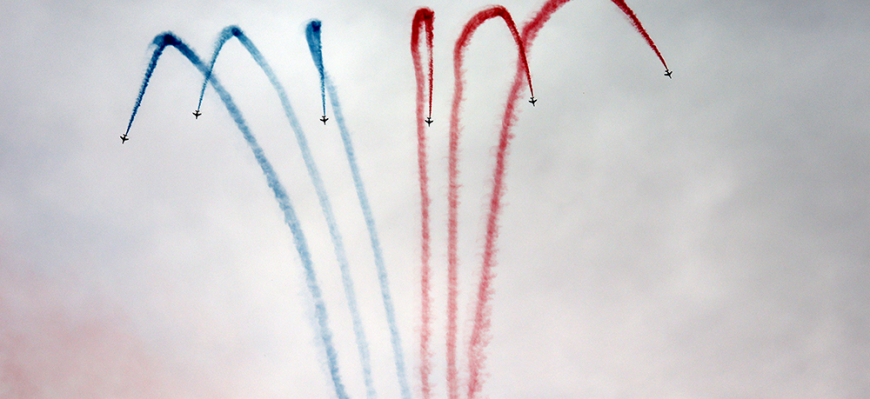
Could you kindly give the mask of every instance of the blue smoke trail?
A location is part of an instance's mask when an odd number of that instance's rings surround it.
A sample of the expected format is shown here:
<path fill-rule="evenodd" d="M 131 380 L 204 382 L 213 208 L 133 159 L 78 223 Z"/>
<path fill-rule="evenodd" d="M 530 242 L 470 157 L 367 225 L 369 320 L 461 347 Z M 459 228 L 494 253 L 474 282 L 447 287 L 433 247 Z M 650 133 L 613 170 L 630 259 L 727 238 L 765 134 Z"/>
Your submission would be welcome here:
<path fill-rule="evenodd" d="M 345 149 L 355 186 L 371 241 L 371 245 L 374 255 L 383 301 L 391 335 L 391 342 L 393 349 L 398 378 L 403 399 L 410 399 L 411 397 L 406 377 L 403 352 L 395 318 L 395 312 L 391 297 L 387 273 L 385 268 L 380 244 L 372 213 L 360 173 L 355 158 L 353 145 L 344 121 L 336 90 L 322 64 L 322 58 L 319 53 L 320 46 L 312 45 L 312 38 L 319 44 L 321 23 L 319 20 L 313 20 L 306 26 L 306 34 L 313 59 L 324 80 Z"/>
<path fill-rule="evenodd" d="M 318 284 L 305 237 L 286 191 L 249 128 L 230 95 L 191 49 L 171 32 L 165 32 L 155 37 L 153 43 L 156 47 L 148 66 L 140 91 L 135 103 L 128 129 L 137 112 L 152 74 L 165 47 L 172 46 L 181 52 L 192 64 L 198 68 L 212 85 L 245 138 L 265 176 L 279 206 L 284 214 L 285 222 L 290 228 L 305 272 L 306 282 L 314 303 L 315 316 L 319 330 L 319 335 L 325 350 L 331 377 L 337 397 L 341 399 L 347 398 L 339 373 L 337 354 L 332 343 L 332 335 L 329 328 L 326 307 Z"/>
<path fill-rule="evenodd" d="M 196 109 L 200 110 L 205 91 L 211 75 L 212 75 L 215 62 L 224 44 L 233 36 L 232 32 L 227 32 L 231 27 L 226 27 L 221 33 L 215 45 L 205 76 L 201 89 L 197 107 Z"/>
<path fill-rule="evenodd" d="M 321 22 L 315 19 L 309 22 L 308 28 L 306 30 L 306 36 L 310 51 L 321 78 L 321 95 L 322 99 L 323 115 L 326 116 L 325 99 L 325 74 L 322 57 L 322 47 L 320 35 L 320 30 Z"/>
<path fill-rule="evenodd" d="M 353 327 L 367 391 L 367 398 L 372 399 L 376 398 L 370 363 L 369 345 L 366 338 L 358 308 L 354 287 L 342 238 L 327 194 L 321 177 L 314 161 L 303 130 L 294 113 L 285 90 L 271 68 L 257 48 L 238 26 L 228 26 L 222 30 L 215 47 L 204 84 L 207 82 L 222 47 L 231 38 L 236 37 L 263 71 L 277 93 L 287 118 L 290 123 L 301 151 L 304 162 L 317 194 L 321 208 L 327 222 L 335 253 L 342 276 L 342 280 L 348 305 L 352 318 Z"/>

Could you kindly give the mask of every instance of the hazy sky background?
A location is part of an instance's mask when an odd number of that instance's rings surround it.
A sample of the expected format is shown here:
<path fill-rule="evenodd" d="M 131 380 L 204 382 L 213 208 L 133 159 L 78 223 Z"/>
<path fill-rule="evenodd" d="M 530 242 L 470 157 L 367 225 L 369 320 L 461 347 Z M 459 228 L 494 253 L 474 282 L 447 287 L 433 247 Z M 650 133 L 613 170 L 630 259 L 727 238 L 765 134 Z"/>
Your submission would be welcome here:
<path fill-rule="evenodd" d="M 327 398 L 333 396 L 312 327 L 310 302 L 291 234 L 253 156 L 213 89 L 207 89 L 199 121 L 192 118 L 202 77 L 174 48 L 165 50 L 126 144 L 120 144 L 151 50 L 153 36 L 171 29 L 205 58 L 222 27 L 237 23 L 257 45 L 282 81 L 306 132 L 344 236 L 371 351 L 378 397 L 399 397 L 392 353 L 368 238 L 335 122 L 320 124 L 319 79 L 307 49 L 303 27 L 313 17 L 323 21 L 324 62 L 337 87 L 381 237 L 413 392 L 418 396 L 420 224 L 410 27 L 417 6 L 435 10 L 435 123 L 428 129 L 432 194 L 435 396 L 445 398 L 446 170 L 449 105 L 453 93 L 452 48 L 465 21 L 488 3 L 479 1 L 419 3 L 373 2 L 185 1 L 92 2 L 8 1 L 0 3 L 0 352 L 0 396 L 12 398 Z M 669 81 L 654 54 L 611 1 L 568 2 L 541 31 L 528 55 L 538 104 L 521 103 L 508 165 L 484 394 L 491 398 L 870 398 L 870 177 L 870 14 L 865 1 L 713 1 L 629 2 L 675 72 Z M 289 192 L 306 232 L 328 308 L 343 377 L 352 398 L 364 397 L 364 387 L 340 276 L 317 199 L 278 99 L 267 80 L 236 40 L 228 42 L 215 70 L 237 103 Z M 506 29 L 494 21 L 478 30 L 468 51 L 461 160 L 460 259 L 460 339 L 464 348 L 471 325 L 467 321 L 479 265 L 496 136 L 517 53 Z M 502 1 L 520 25 L 544 2 Z"/>

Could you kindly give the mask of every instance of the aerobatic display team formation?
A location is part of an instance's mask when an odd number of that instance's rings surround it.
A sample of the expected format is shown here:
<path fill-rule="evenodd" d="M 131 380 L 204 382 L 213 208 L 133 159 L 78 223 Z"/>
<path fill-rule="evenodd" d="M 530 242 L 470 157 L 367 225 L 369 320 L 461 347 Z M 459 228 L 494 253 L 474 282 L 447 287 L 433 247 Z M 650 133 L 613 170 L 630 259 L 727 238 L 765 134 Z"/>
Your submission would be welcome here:
<path fill-rule="evenodd" d="M 446 345 L 446 396 L 450 399 L 479 397 L 482 393 L 485 373 L 486 345 L 489 336 L 495 257 L 508 151 L 521 95 L 528 86 L 528 102 L 534 107 L 538 100 L 535 96 L 527 57 L 536 36 L 553 14 L 570 0 L 549 0 L 519 29 L 508 10 L 501 6 L 490 6 L 477 13 L 468 21 L 454 45 L 453 54 L 454 89 L 449 121 L 447 260 Z M 202 100 L 209 84 L 220 98 L 251 150 L 260 167 L 290 230 L 310 296 L 316 336 L 327 363 L 326 371 L 336 398 L 349 398 L 343 382 L 336 349 L 333 343 L 328 314 L 309 249 L 308 239 L 298 219 L 288 191 L 282 183 L 231 95 L 212 72 L 224 45 L 234 38 L 245 48 L 273 86 L 299 147 L 329 231 L 351 317 L 359 360 L 368 399 L 376 398 L 368 343 L 359 311 L 348 259 L 334 212 L 302 127 L 277 76 L 251 39 L 238 26 L 229 26 L 221 32 L 209 59 L 204 60 L 180 38 L 168 31 L 157 35 L 152 42 L 154 50 L 149 62 L 125 132 L 120 136 L 122 144 L 130 139 L 131 128 L 159 59 L 167 47 L 175 47 L 204 77 L 193 117 L 203 116 Z M 491 19 L 504 23 L 515 43 L 518 55 L 515 76 L 508 95 L 495 152 L 495 165 L 489 197 L 482 257 L 472 311 L 471 332 L 467 338 L 465 375 L 460 378 L 460 368 L 457 362 L 458 259 L 457 254 L 459 187 L 459 161 L 458 154 L 464 82 L 463 75 L 463 56 L 476 30 Z M 324 66 L 320 20 L 312 20 L 306 25 L 305 33 L 311 56 L 320 78 L 322 110 L 319 120 L 325 125 L 331 120 L 337 124 L 374 255 L 374 261 L 391 344 L 396 380 L 403 399 L 419 396 L 428 399 L 433 396 L 432 365 L 432 338 L 430 240 L 430 206 L 426 130 L 435 121 L 432 116 L 434 23 L 435 15 L 430 8 L 421 8 L 415 13 L 410 30 L 410 47 L 416 80 L 416 120 L 421 223 L 420 232 L 420 305 L 417 368 L 409 373 L 390 291 L 390 284 L 373 215 L 355 156 L 351 135 L 346 126 L 337 92 Z M 621 0 L 612 0 L 650 47 L 665 68 L 665 76 L 671 78 L 672 73 L 658 49 L 633 11 Z M 411 378 L 419 389 L 418 395 L 411 395 Z M 327 94 L 331 107 L 331 118 L 327 116 Z"/>

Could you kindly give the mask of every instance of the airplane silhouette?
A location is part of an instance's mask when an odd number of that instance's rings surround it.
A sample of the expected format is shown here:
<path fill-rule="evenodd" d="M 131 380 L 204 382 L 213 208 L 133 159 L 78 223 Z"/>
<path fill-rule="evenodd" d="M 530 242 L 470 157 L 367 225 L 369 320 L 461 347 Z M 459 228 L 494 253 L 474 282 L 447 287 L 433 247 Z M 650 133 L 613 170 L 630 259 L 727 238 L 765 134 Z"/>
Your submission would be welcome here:
<path fill-rule="evenodd" d="M 195 119 L 198 119 L 198 116 L 202 115 L 202 114 L 199 109 L 198 109 L 194 111 L 193 114 L 195 117 Z"/>
<path fill-rule="evenodd" d="M 329 118 L 327 118 L 324 114 L 320 120 L 321 121 L 322 121 L 325 126 L 326 122 Z"/>
<path fill-rule="evenodd" d="M 670 78 L 672 78 L 671 75 L 674 72 L 668 69 L 667 68 L 664 74 L 666 76 Z"/>
<path fill-rule="evenodd" d="M 537 100 L 538 99 L 536 99 L 532 96 L 529 101 L 534 107 L 535 105 L 535 104 Z"/>
<path fill-rule="evenodd" d="M 425 118 L 425 122 L 426 122 L 428 126 L 431 126 L 431 124 L 433 121 L 433 120 L 430 115 L 430 117 Z"/>
<path fill-rule="evenodd" d="M 128 138 L 127 137 L 127 133 L 123 134 L 125 135 L 120 136 L 121 140 L 122 140 L 122 144 L 123 144 L 128 140 L 130 139 Z"/>

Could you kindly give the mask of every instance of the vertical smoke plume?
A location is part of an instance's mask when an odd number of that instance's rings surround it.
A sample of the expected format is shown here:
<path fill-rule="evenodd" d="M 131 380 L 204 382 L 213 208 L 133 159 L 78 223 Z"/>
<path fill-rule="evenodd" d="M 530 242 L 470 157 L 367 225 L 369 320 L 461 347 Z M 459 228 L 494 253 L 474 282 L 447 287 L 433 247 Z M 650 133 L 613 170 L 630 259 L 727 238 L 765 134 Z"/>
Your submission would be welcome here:
<path fill-rule="evenodd" d="M 262 149 L 249 129 L 245 120 L 230 95 L 215 77 L 209 73 L 209 69 L 190 48 L 172 33 L 166 32 L 155 37 L 153 43 L 156 47 L 148 66 L 131 116 L 130 125 L 139 107 L 158 60 L 167 46 L 175 47 L 203 74 L 218 94 L 251 149 L 258 164 L 261 168 L 280 208 L 283 212 L 285 221 L 292 233 L 295 247 L 299 255 L 304 271 L 307 287 L 313 301 L 315 319 L 318 329 L 318 335 L 325 352 L 331 379 L 337 398 L 344 399 L 348 397 L 341 379 L 336 351 L 332 342 L 332 334 L 328 324 L 328 316 L 304 234 L 286 190 L 280 182 L 271 164 L 266 157 Z"/>
<path fill-rule="evenodd" d="M 429 108 L 428 117 L 431 118 L 431 113 L 433 86 L 433 42 L 434 30 L 433 26 L 434 12 L 428 8 L 421 8 L 416 11 L 412 24 L 411 52 L 414 65 L 416 84 L 416 121 L 418 145 L 418 164 L 421 201 L 421 316 L 420 339 L 420 367 L 421 391 L 423 399 L 429 399 L 431 395 L 431 388 L 429 380 L 431 372 L 431 353 L 429 349 L 429 342 L 431 334 L 430 313 L 431 309 L 430 300 L 430 237 L 429 214 L 430 200 L 428 190 L 428 180 L 425 130 L 423 124 L 425 79 L 419 50 L 420 44 L 420 33 L 425 27 L 429 72 L 428 78 L 429 90 Z"/>
<path fill-rule="evenodd" d="M 398 380 L 402 397 L 406 399 L 411 399 L 410 391 L 407 381 L 403 351 L 396 321 L 395 311 L 390 292 L 389 283 L 378 234 L 359 168 L 356 162 L 354 148 L 344 120 L 342 110 L 336 90 L 322 64 L 317 67 L 322 70 L 326 88 L 328 92 L 334 115 L 337 122 L 358 197 L 369 235 L 375 261 L 384 306 L 390 332 L 391 341 Z M 316 37 L 319 43 L 321 22 L 313 19 L 308 25 L 306 29 L 308 37 Z M 323 57 L 312 57 L 315 63 Z"/>

